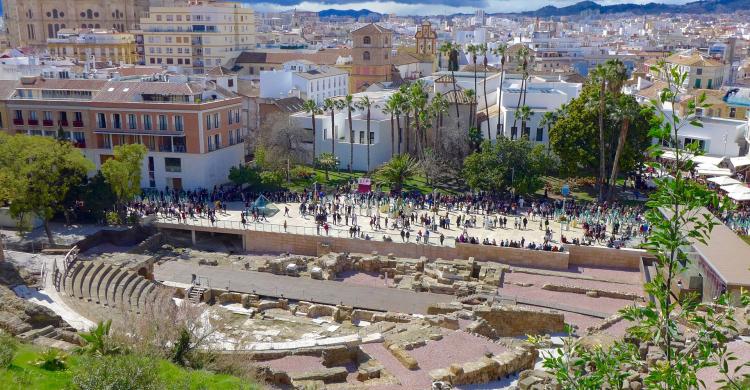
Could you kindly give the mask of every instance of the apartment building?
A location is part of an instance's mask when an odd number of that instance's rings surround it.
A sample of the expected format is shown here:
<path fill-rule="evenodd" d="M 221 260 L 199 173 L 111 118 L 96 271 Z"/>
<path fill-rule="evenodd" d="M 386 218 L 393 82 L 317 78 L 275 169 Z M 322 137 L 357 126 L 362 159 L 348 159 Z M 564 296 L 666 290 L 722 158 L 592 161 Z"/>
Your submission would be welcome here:
<path fill-rule="evenodd" d="M 141 30 L 145 60 L 145 64 L 180 66 L 199 74 L 210 68 L 226 64 L 229 60 L 238 56 L 241 52 L 255 47 L 255 19 L 253 10 L 246 4 L 238 3 L 190 2 L 189 6 L 175 7 L 151 7 L 147 17 L 141 19 Z"/>
<path fill-rule="evenodd" d="M 2 0 L 2 8 L 11 47 L 33 47 L 43 49 L 47 44 L 47 39 L 55 38 L 60 30 L 68 28 L 113 29 L 119 32 L 124 32 L 139 28 L 139 20 L 148 10 L 150 0 L 123 0 L 114 2 L 105 0 Z"/>
<path fill-rule="evenodd" d="M 229 168 L 244 162 L 244 138 L 247 132 L 241 121 L 242 98 L 222 88 L 216 89 L 212 83 L 147 81 L 120 81 L 72 79 L 46 79 L 39 77 L 24 77 L 20 81 L 0 81 L 1 106 L 0 126 L 11 134 L 23 134 L 43 136 L 56 136 L 60 130 L 95 163 L 97 169 L 112 156 L 114 146 L 139 142 L 147 147 L 149 153 L 143 163 L 141 185 L 145 188 L 205 188 L 226 182 Z"/>
<path fill-rule="evenodd" d="M 60 29 L 55 37 L 47 40 L 49 54 L 54 57 L 74 58 L 80 61 L 92 60 L 105 62 L 133 64 L 138 62 L 134 35 L 129 33 L 121 33 L 111 30 L 79 29 L 75 28 L 71 29 Z"/>
<path fill-rule="evenodd" d="M 676 66 L 681 73 L 688 73 L 684 83 L 680 86 L 682 90 L 705 89 L 719 89 L 723 85 L 726 65 L 718 61 L 706 56 L 699 52 L 694 50 L 690 50 L 683 52 L 674 54 L 666 58 L 665 62 L 672 66 Z M 665 80 L 665 75 L 659 74 L 655 77 Z M 649 65 L 655 65 L 654 61 L 646 64 Z"/>

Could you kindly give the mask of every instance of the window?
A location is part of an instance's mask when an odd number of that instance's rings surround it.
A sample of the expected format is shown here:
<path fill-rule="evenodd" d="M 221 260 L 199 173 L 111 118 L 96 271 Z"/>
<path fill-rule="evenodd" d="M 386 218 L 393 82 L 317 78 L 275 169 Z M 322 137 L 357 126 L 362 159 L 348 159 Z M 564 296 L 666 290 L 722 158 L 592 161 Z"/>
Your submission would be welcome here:
<path fill-rule="evenodd" d="M 181 159 L 179 158 L 165 158 L 165 171 L 168 172 L 181 172 Z"/>
<path fill-rule="evenodd" d="M 132 129 L 136 129 L 137 125 L 136 117 L 135 114 L 128 114 L 127 116 L 128 128 L 132 130 Z"/>
<path fill-rule="evenodd" d="M 735 118 L 736 116 L 736 108 L 734 107 L 730 107 L 729 116 L 731 118 Z"/>
<path fill-rule="evenodd" d="M 167 120 L 166 115 L 159 115 L 158 118 L 159 129 L 160 131 L 164 131 L 167 130 Z"/>
<path fill-rule="evenodd" d="M 702 75 L 702 68 L 697 68 L 696 70 L 696 74 L 698 75 Z"/>
<path fill-rule="evenodd" d="M 705 140 L 695 139 L 690 138 L 686 138 L 685 137 L 683 146 L 686 147 L 691 144 L 696 143 L 698 144 L 700 150 L 705 151 L 706 151 L 706 145 Z"/>
<path fill-rule="evenodd" d="M 152 130 L 152 119 L 151 115 L 144 115 L 143 118 L 143 124 L 144 130 Z"/>
<path fill-rule="evenodd" d="M 235 141 L 234 138 L 234 132 L 233 130 L 229 130 L 229 143 L 230 145 L 234 145 Z"/>
<path fill-rule="evenodd" d="M 176 115 L 175 117 L 174 115 L 175 129 L 177 131 L 182 131 L 184 130 L 183 123 L 183 119 L 181 115 Z"/>
<path fill-rule="evenodd" d="M 74 112 L 74 121 L 77 122 L 82 122 L 83 120 L 82 112 Z"/>
<path fill-rule="evenodd" d="M 360 144 L 364 144 L 365 142 L 365 133 L 364 131 L 360 131 L 359 134 L 359 139 L 358 143 Z"/>
<path fill-rule="evenodd" d="M 708 79 L 707 87 L 708 89 L 712 89 L 712 85 L 713 79 Z"/>
<path fill-rule="evenodd" d="M 222 148 L 221 147 L 221 138 L 219 134 L 215 134 L 217 135 L 214 135 L 214 145 L 216 149 Z"/>
<path fill-rule="evenodd" d="M 697 78 L 696 77 L 694 84 L 694 88 L 701 88 L 701 79 Z"/>
<path fill-rule="evenodd" d="M 371 44 L 371 37 L 369 36 L 365 36 L 363 39 L 363 44 L 367 45 Z"/>
<path fill-rule="evenodd" d="M 517 132 L 517 128 L 516 126 L 512 126 L 511 129 L 511 139 L 515 139 L 516 137 Z"/>
<path fill-rule="evenodd" d="M 43 114 L 43 120 L 46 121 L 51 121 L 53 120 L 53 116 L 51 111 L 44 111 Z"/>
<path fill-rule="evenodd" d="M 369 135 L 369 144 L 374 144 L 374 132 L 370 132 Z"/>
<path fill-rule="evenodd" d="M 536 131 L 536 135 L 535 140 L 538 142 L 542 142 L 543 140 L 543 128 L 537 128 Z"/>
<path fill-rule="evenodd" d="M 106 128 L 106 115 L 103 113 L 97 113 L 97 127 L 100 128 Z"/>
<path fill-rule="evenodd" d="M 113 117 L 113 128 L 117 129 L 121 129 L 121 117 L 119 113 L 115 113 L 112 117 Z"/>
<path fill-rule="evenodd" d="M 364 53 L 363 51 L 363 60 L 365 61 L 369 61 L 370 59 L 370 53 L 369 51 L 365 51 Z"/>
<path fill-rule="evenodd" d="M 240 110 L 238 109 L 236 109 L 234 114 L 235 116 L 235 122 L 239 124 L 240 122 Z"/>
<path fill-rule="evenodd" d="M 212 128 L 212 123 L 210 114 L 209 113 L 206 117 L 206 128 L 207 130 L 211 130 Z"/>
<path fill-rule="evenodd" d="M 214 150 L 213 139 L 210 135 L 208 138 L 208 149 L 209 151 L 213 151 Z"/>
<path fill-rule="evenodd" d="M 230 88 L 234 86 L 234 81 L 233 79 L 229 79 L 228 82 L 228 87 L 230 87 Z"/>
<path fill-rule="evenodd" d="M 220 114 L 216 113 L 214 114 L 213 115 L 213 124 L 214 128 L 219 128 L 220 126 L 220 120 L 219 115 Z"/>
<path fill-rule="evenodd" d="M 17 120 L 23 120 L 23 115 L 22 110 L 15 110 L 14 115 L 14 119 Z"/>
<path fill-rule="evenodd" d="M 233 124 L 233 110 L 230 110 L 226 113 L 228 113 L 228 124 L 231 125 Z"/>
<path fill-rule="evenodd" d="M 38 120 L 37 113 L 36 111 L 30 111 L 29 114 L 29 120 L 34 120 L 34 121 Z"/>

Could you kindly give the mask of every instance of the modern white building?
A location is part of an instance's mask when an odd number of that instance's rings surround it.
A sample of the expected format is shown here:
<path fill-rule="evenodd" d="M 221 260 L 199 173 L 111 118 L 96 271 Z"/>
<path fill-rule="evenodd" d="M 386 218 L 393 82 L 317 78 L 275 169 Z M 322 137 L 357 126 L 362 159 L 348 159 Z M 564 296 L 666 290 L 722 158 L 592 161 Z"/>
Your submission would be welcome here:
<path fill-rule="evenodd" d="M 351 164 L 354 170 L 367 171 L 367 114 L 366 110 L 357 110 L 352 113 L 352 127 L 354 131 L 353 147 L 354 151 L 354 157 L 353 164 L 350 158 L 351 152 L 349 120 L 347 110 L 341 110 L 336 112 L 332 123 L 329 110 L 316 116 L 316 134 L 314 140 L 317 154 L 332 151 L 332 136 L 334 139 L 333 144 L 334 152 L 338 159 L 340 168 L 345 169 Z M 391 136 L 391 126 L 390 115 L 383 112 L 381 108 L 393 91 L 379 91 L 357 93 L 353 95 L 355 101 L 359 101 L 363 96 L 367 96 L 372 104 L 370 112 L 370 143 L 369 147 L 370 160 L 369 169 L 372 170 L 389 160 L 392 155 L 392 140 L 394 145 L 393 150 L 397 149 L 397 143 L 398 131 L 394 122 L 394 137 Z M 290 120 L 299 127 L 312 131 L 312 117 L 304 111 L 291 115 Z"/>
<path fill-rule="evenodd" d="M 494 139 L 498 135 L 511 138 L 517 138 L 526 134 L 531 141 L 544 144 L 549 144 L 548 128 L 539 124 L 545 112 L 553 112 L 579 95 L 583 84 L 560 81 L 546 81 L 539 79 L 533 78 L 527 83 L 526 96 L 522 96 L 521 79 L 506 79 L 503 84 L 502 96 L 497 91 L 495 105 L 490 107 L 490 133 Z M 521 119 L 516 120 L 516 115 L 519 105 L 519 97 L 521 102 L 520 106 L 527 105 L 532 112 L 530 119 L 526 121 L 526 128 L 522 129 Z M 486 122 L 481 122 L 482 134 L 487 134 Z"/>
<path fill-rule="evenodd" d="M 681 127 L 678 134 L 678 147 L 682 148 L 696 141 L 700 147 L 707 156 L 728 157 L 738 157 L 746 154 L 749 138 L 748 129 L 749 125 L 747 121 L 697 115 L 696 119 L 698 119 L 703 126 L 701 127 L 695 126 L 688 122 Z"/>
<path fill-rule="evenodd" d="M 310 98 L 320 105 L 327 98 L 346 95 L 348 91 L 348 76 L 346 71 L 331 66 L 318 66 L 307 60 L 297 60 L 284 63 L 282 70 L 260 71 L 260 98 L 284 98 L 292 96 L 296 96 L 306 100 Z"/>

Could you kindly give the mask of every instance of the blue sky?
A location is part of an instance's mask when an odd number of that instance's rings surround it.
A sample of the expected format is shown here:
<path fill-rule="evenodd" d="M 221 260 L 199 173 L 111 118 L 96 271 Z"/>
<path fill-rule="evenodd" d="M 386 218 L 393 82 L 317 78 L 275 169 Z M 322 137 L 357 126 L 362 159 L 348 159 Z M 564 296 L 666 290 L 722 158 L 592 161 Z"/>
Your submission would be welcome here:
<path fill-rule="evenodd" d="M 413 0 L 387 1 L 362 1 L 340 0 L 307 1 L 297 0 L 262 0 L 252 3 L 255 9 L 261 11 L 283 10 L 291 8 L 297 8 L 303 10 L 317 11 L 330 8 L 337 9 L 367 9 L 383 13 L 394 13 L 402 15 L 428 15 L 460 13 L 472 13 L 479 8 L 484 9 L 487 13 L 528 11 L 537 9 L 547 5 L 554 5 L 559 7 L 574 4 L 581 0 L 527 0 L 523 1 L 513 0 Z M 688 2 L 688 0 L 634 0 L 630 1 L 612 0 L 598 0 L 599 4 L 605 5 L 625 3 L 648 3 L 653 1 L 672 4 L 680 4 Z"/>

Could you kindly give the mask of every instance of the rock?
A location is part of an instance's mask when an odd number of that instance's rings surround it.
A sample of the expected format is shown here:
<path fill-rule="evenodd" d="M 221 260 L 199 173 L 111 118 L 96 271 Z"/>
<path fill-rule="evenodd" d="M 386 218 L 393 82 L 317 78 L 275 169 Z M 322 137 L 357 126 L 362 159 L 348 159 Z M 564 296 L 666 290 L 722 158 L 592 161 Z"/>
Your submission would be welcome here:
<path fill-rule="evenodd" d="M 643 384 L 641 382 L 635 381 L 631 381 L 629 384 L 629 389 L 632 390 L 640 390 L 643 388 Z"/>
<path fill-rule="evenodd" d="M 467 332 L 475 334 L 486 337 L 492 339 L 497 339 L 497 334 L 494 328 L 492 328 L 486 320 L 480 318 L 470 324 L 466 329 Z"/>
<path fill-rule="evenodd" d="M 357 380 L 362 381 L 362 382 L 371 379 L 380 378 L 381 372 L 384 368 L 381 364 L 364 364 L 359 367 L 357 374 Z"/>
<path fill-rule="evenodd" d="M 335 308 L 331 306 L 314 304 L 307 309 L 307 317 L 312 318 L 316 318 L 324 316 L 333 316 L 334 314 Z"/>
<path fill-rule="evenodd" d="M 513 337 L 518 336 L 557 333 L 564 331 L 564 318 L 563 314 L 541 309 L 535 310 L 536 309 L 523 308 L 515 306 L 494 305 L 491 307 L 481 306 L 474 309 L 474 314 L 478 317 L 484 319 L 495 331 L 498 337 Z"/>
<path fill-rule="evenodd" d="M 346 379 L 348 372 L 345 367 L 332 367 L 313 371 L 295 373 L 291 373 L 290 376 L 291 380 L 296 383 L 300 381 L 321 381 L 326 384 L 331 383 L 337 383 L 346 381 Z"/>
<path fill-rule="evenodd" d="M 389 352 L 405 367 L 410 370 L 415 370 L 419 368 L 417 361 L 403 348 L 397 344 L 393 344 L 388 347 Z"/>
<path fill-rule="evenodd" d="M 599 293 L 597 291 L 589 290 L 590 291 L 586 291 L 586 296 L 590 297 L 597 298 L 599 297 Z"/>
<path fill-rule="evenodd" d="M 217 298 L 217 300 L 219 304 L 223 304 L 240 303 L 242 302 L 242 294 L 238 293 L 230 292 L 225 292 L 220 294 Z"/>
<path fill-rule="evenodd" d="M 357 310 L 353 310 L 351 316 L 351 320 L 353 323 L 357 323 L 361 321 L 365 321 L 372 322 L 373 315 L 377 314 L 376 313 L 372 311 L 356 309 Z"/>
<path fill-rule="evenodd" d="M 441 340 L 443 337 L 442 335 L 437 333 L 433 333 L 428 336 L 430 340 L 435 341 Z"/>

